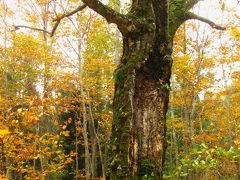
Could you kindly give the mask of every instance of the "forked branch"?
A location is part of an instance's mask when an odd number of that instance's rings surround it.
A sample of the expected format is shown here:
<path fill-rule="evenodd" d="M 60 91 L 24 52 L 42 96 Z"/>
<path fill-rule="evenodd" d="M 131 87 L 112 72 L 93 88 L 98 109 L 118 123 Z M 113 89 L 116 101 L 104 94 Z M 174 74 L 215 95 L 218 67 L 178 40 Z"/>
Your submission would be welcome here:
<path fill-rule="evenodd" d="M 98 0 L 82 0 L 87 6 L 102 16 L 109 22 L 107 23 L 113 23 L 117 24 L 120 29 L 127 25 L 129 22 L 127 16 L 117 12 L 110 8 L 105 5 Z"/>
<path fill-rule="evenodd" d="M 87 7 L 87 5 L 83 4 L 85 5 L 77 6 L 79 7 L 74 10 L 68 13 L 66 13 L 60 16 L 53 20 L 54 21 L 56 22 L 50 34 L 51 38 L 52 37 L 57 29 L 58 26 L 63 18 L 68 17 L 69 17 L 80 11 L 81 11 Z"/>
<path fill-rule="evenodd" d="M 52 21 L 56 22 L 51 32 L 48 31 L 43 29 L 33 27 L 22 25 L 18 25 L 14 26 L 15 30 L 14 28 L 15 31 L 21 28 L 25 28 L 33 30 L 42 32 L 46 33 L 50 35 L 50 37 L 52 37 L 57 29 L 58 26 L 63 18 L 68 17 L 69 17 L 82 10 L 86 8 L 88 6 L 84 4 L 85 5 L 77 6 L 79 7 L 74 10 L 70 12 L 62 14 L 63 15 L 59 16 Z"/>
<path fill-rule="evenodd" d="M 212 28 L 220 30 L 225 30 L 226 28 L 219 25 L 208 19 L 195 14 L 191 12 L 188 12 L 185 17 L 186 19 L 184 20 L 188 20 L 193 19 L 198 20 L 205 23 L 209 24 Z"/>

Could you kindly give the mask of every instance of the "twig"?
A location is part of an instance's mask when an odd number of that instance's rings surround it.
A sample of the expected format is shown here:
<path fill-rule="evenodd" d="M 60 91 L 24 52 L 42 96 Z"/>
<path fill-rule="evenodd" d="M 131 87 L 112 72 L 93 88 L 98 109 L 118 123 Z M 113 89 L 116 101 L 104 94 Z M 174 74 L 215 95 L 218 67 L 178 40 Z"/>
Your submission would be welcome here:
<path fill-rule="evenodd" d="M 31 29 L 32 30 L 44 32 L 48 34 L 52 34 L 48 31 L 43 29 L 27 26 L 23 25 L 17 25 L 12 27 L 14 27 L 14 30 L 11 31 L 16 31 L 20 29 L 21 28 Z"/>
<path fill-rule="evenodd" d="M 56 22 L 50 34 L 51 38 L 52 37 L 57 29 L 58 26 L 63 18 L 68 17 L 69 17 L 82 10 L 86 8 L 88 6 L 84 4 L 84 5 L 79 6 L 79 7 L 72 11 L 68 13 L 66 13 L 60 16 L 53 20 L 55 22 Z"/>
<path fill-rule="evenodd" d="M 69 17 L 82 10 L 86 8 L 88 6 L 84 4 L 84 5 L 79 6 L 79 7 L 72 11 L 68 13 L 66 13 L 60 16 L 53 20 L 55 22 L 56 22 L 51 32 L 48 31 L 43 29 L 33 27 L 22 25 L 18 25 L 13 27 L 15 28 L 13 31 L 19 30 L 21 28 L 25 28 L 37 31 L 46 32 L 44 33 L 50 34 L 50 37 L 52 37 L 57 29 L 58 26 L 63 18 L 68 17 Z"/>

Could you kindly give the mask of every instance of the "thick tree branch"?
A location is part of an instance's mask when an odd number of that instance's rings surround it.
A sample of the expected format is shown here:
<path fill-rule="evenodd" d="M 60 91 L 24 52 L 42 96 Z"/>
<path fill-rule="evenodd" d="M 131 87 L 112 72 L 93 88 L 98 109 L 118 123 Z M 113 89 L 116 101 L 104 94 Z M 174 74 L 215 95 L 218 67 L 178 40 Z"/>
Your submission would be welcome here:
<path fill-rule="evenodd" d="M 187 3 L 187 7 L 188 9 L 192 9 L 194 6 L 195 5 L 199 2 L 204 0 L 188 0 Z"/>
<path fill-rule="evenodd" d="M 109 23 L 113 23 L 117 24 L 120 29 L 126 27 L 127 24 L 128 26 L 129 21 L 126 15 L 121 14 L 108 7 L 102 3 L 98 0 L 82 0 L 87 6 L 105 18 L 108 22 Z"/>
<path fill-rule="evenodd" d="M 219 25 L 218 25 L 212 21 L 208 19 L 195 14 L 191 12 L 188 12 L 185 17 L 185 20 L 195 19 L 205 23 L 209 24 L 212 28 L 220 30 L 225 30 L 226 28 Z"/>
<path fill-rule="evenodd" d="M 13 27 L 15 28 L 14 31 L 21 29 L 20 28 L 32 29 L 31 30 L 43 32 L 49 34 L 50 34 L 52 33 L 48 31 L 43 29 L 33 27 L 22 25 L 17 25 Z"/>

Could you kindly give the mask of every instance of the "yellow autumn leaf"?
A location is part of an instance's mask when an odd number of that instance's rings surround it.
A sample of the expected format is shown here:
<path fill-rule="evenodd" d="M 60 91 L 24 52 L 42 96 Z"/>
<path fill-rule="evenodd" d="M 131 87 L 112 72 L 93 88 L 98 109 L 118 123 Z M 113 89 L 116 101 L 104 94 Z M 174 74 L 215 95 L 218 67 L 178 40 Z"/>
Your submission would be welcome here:
<path fill-rule="evenodd" d="M 69 118 L 68 121 L 69 125 L 72 121 L 72 118 Z"/>
<path fill-rule="evenodd" d="M 238 27 L 233 27 L 231 30 L 231 35 L 237 40 L 239 40 L 240 38 L 240 29 L 239 31 Z"/>
<path fill-rule="evenodd" d="M 0 174 L 0 179 L 3 180 L 8 180 L 6 176 L 2 174 Z"/>
<path fill-rule="evenodd" d="M 0 137 L 2 138 L 10 133 L 8 129 L 6 128 L 4 129 L 0 129 Z"/>
<path fill-rule="evenodd" d="M 55 106 L 50 106 L 50 110 L 52 111 L 55 111 Z"/>
<path fill-rule="evenodd" d="M 17 109 L 17 113 L 21 113 L 22 112 L 22 108 L 18 108 L 20 109 Z"/>
<path fill-rule="evenodd" d="M 81 128 L 79 127 L 76 128 L 76 129 L 79 134 L 81 132 Z"/>
<path fill-rule="evenodd" d="M 63 125 L 62 128 L 64 130 L 68 127 L 65 125 Z"/>
<path fill-rule="evenodd" d="M 71 136 L 70 135 L 70 131 L 63 131 L 62 134 L 67 137 Z"/>
<path fill-rule="evenodd" d="M 54 125 L 57 126 L 59 125 L 58 120 L 54 120 Z"/>

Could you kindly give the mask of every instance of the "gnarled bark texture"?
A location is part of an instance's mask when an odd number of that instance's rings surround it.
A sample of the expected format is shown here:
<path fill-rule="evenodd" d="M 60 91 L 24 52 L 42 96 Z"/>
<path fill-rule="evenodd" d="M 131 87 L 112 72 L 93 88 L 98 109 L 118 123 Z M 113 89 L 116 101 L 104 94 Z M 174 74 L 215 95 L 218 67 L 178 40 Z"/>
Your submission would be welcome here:
<path fill-rule="evenodd" d="M 197 19 L 207 23 L 213 27 L 219 29 L 224 29 L 209 20 L 196 15 L 189 11 L 199 0 L 133 0 L 130 12 L 126 16 L 109 8 L 97 0 L 82 0 L 87 6 L 106 18 L 109 23 L 116 23 L 123 36 L 123 54 L 119 65 L 115 73 L 115 89 L 113 113 L 114 113 L 112 129 L 111 144 L 109 145 L 108 164 L 108 178 L 112 180 L 117 179 L 119 180 L 138 179 L 144 176 L 150 177 L 153 179 L 162 179 L 162 173 L 164 158 L 164 154 L 166 147 L 165 133 L 166 131 L 166 114 L 168 107 L 172 59 L 171 57 L 174 35 L 179 26 L 185 21 L 189 19 Z"/>
<path fill-rule="evenodd" d="M 123 55 L 120 64 L 115 73 L 115 81 L 116 79 L 114 102 L 114 113 L 111 146 L 111 150 L 109 161 L 110 173 L 110 179 L 131 179 L 134 177 L 141 177 L 145 175 L 151 176 L 160 179 L 162 176 L 162 167 L 164 154 L 166 146 L 165 138 L 165 124 L 169 95 L 170 80 L 172 61 L 171 57 L 172 49 L 172 39 L 168 40 L 167 33 L 167 16 L 166 11 L 160 11 L 161 8 L 167 9 L 167 3 L 159 4 L 156 2 L 155 7 L 159 8 L 153 8 L 153 2 L 152 6 L 145 6 L 146 9 L 142 9 L 144 15 L 148 14 L 147 23 L 143 26 L 139 25 L 136 30 L 123 36 Z M 138 11 L 133 9 L 132 14 L 138 14 Z"/>

